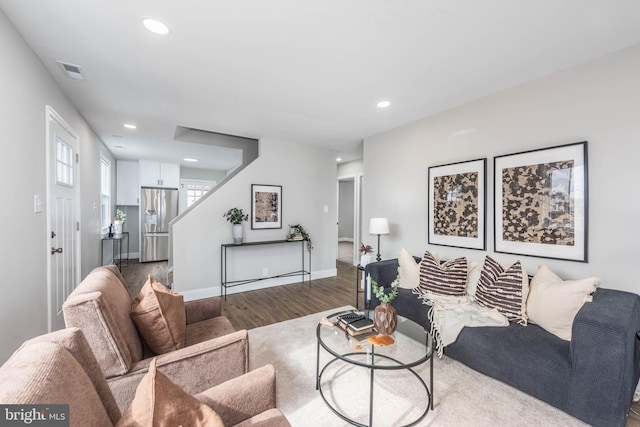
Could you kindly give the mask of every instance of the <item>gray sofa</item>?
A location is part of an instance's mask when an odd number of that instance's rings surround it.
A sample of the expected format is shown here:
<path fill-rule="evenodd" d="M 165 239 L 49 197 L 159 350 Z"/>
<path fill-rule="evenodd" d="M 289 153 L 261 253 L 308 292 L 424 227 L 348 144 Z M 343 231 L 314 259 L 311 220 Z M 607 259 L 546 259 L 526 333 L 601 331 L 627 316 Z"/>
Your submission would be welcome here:
<path fill-rule="evenodd" d="M 552 405 L 594 426 L 625 426 L 634 391 L 640 374 L 640 295 L 600 287 L 593 295 L 593 302 L 586 303 L 578 313 L 572 327 L 572 341 L 563 340 L 533 324 L 523 326 L 513 323 L 506 327 L 464 328 L 456 342 L 444 348 L 444 354 L 486 375 L 490 376 Z M 392 303 L 398 313 L 429 328 L 428 307 L 408 289 L 399 289 L 399 294 Z M 364 272 L 379 284 L 388 287 L 397 276 L 397 258 L 368 264 Z M 372 296 L 371 309 L 378 305 L 376 298 Z"/>

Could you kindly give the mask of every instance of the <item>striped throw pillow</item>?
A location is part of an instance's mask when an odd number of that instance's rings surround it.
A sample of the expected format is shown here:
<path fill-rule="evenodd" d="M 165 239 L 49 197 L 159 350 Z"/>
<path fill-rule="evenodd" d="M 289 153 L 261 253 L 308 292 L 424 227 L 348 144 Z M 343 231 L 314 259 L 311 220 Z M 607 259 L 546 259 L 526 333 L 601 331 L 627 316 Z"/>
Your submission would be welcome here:
<path fill-rule="evenodd" d="M 420 293 L 424 295 L 432 294 L 446 296 L 460 297 L 465 295 L 466 291 L 467 269 L 467 260 L 463 257 L 448 261 L 442 264 L 428 251 L 426 251 L 420 264 Z"/>
<path fill-rule="evenodd" d="M 527 325 L 526 302 L 529 290 L 527 273 L 519 260 L 508 268 L 505 268 L 490 256 L 486 256 L 480 279 L 477 285 L 475 296 L 476 301 L 483 306 L 490 308 L 495 308 L 512 322 L 516 322 L 522 325 Z"/>

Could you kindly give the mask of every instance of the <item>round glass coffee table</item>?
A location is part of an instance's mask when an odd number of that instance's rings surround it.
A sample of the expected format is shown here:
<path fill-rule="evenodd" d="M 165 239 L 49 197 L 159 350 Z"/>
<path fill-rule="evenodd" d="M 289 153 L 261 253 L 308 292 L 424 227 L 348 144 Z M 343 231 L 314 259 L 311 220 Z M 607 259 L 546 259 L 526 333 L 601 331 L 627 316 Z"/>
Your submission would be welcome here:
<path fill-rule="evenodd" d="M 352 425 L 361 426 L 373 426 L 374 417 L 381 423 L 387 424 L 392 417 L 394 425 L 412 426 L 422 420 L 433 407 L 433 362 L 434 344 L 432 336 L 420 325 L 399 315 L 397 329 L 391 336 L 395 342 L 386 346 L 377 346 L 370 343 L 367 338 L 358 340 L 336 325 L 337 316 L 351 311 L 370 317 L 374 312 L 350 310 L 333 313 L 327 318 L 334 326 L 319 323 L 316 330 L 317 340 L 316 388 L 327 405 L 335 414 Z M 427 371 L 429 376 L 429 386 L 425 381 L 419 371 Z M 329 354 L 322 353 L 323 363 L 321 368 L 321 347 Z M 420 365 L 430 361 L 428 370 Z"/>

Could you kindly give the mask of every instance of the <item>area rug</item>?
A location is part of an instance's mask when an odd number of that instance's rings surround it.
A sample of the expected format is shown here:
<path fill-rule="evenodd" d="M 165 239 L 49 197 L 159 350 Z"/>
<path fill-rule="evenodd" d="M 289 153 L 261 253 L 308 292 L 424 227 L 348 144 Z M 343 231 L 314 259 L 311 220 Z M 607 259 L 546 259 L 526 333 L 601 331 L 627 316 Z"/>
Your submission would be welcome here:
<path fill-rule="evenodd" d="M 434 408 L 416 426 L 586 426 L 581 421 L 543 402 L 491 378 L 477 372 L 445 356 L 434 360 Z M 277 374 L 277 404 L 294 427 L 337 427 L 350 425 L 330 410 L 315 387 L 317 345 L 316 340 L 316 327 L 320 319 L 328 314 L 352 308 L 345 307 L 249 330 L 251 370 L 269 363 L 275 367 Z M 376 371 L 375 380 L 373 426 L 401 426 L 413 420 L 426 408 L 427 395 L 420 387 L 418 381 L 405 371 Z M 334 362 L 323 375 L 323 392 L 340 410 L 362 424 L 368 424 L 368 410 L 370 378 L 366 369 Z M 429 384 L 429 363 L 414 369 Z M 321 348 L 321 367 L 332 358 Z"/>

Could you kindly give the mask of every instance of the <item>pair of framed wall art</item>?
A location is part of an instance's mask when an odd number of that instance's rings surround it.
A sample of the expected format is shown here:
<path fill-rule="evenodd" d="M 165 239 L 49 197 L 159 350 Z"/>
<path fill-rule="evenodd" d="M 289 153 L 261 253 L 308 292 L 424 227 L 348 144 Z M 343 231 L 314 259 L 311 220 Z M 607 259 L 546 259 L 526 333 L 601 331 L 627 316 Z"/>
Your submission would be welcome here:
<path fill-rule="evenodd" d="M 493 157 L 493 194 L 494 252 L 587 262 L 588 214 L 587 157 L 587 141 Z M 486 250 L 487 158 L 429 167 L 428 176 L 428 244 Z"/>

